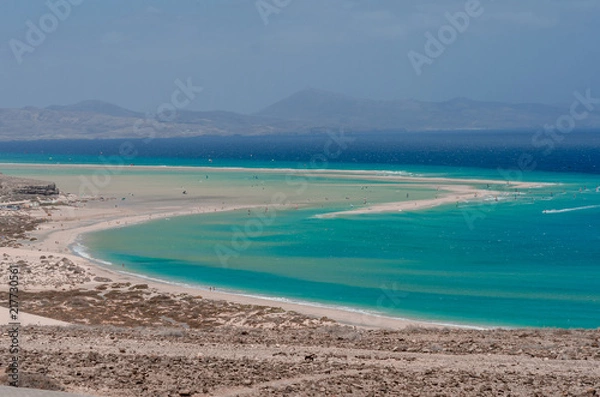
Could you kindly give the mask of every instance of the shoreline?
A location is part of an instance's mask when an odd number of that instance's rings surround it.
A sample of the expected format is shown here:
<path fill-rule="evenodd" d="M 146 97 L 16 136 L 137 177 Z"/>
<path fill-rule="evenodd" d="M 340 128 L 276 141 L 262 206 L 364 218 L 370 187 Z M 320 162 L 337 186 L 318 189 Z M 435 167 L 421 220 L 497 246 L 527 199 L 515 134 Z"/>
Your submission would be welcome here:
<path fill-rule="evenodd" d="M 432 327 L 450 327 L 474 329 L 503 328 L 494 326 L 473 324 L 454 324 L 423 319 L 411 319 L 388 316 L 355 308 L 336 307 L 318 303 L 289 301 L 284 297 L 270 297 L 258 296 L 239 291 L 215 291 L 199 286 L 181 285 L 165 280 L 148 278 L 143 275 L 120 272 L 117 268 L 111 269 L 109 265 L 101 264 L 97 258 L 87 258 L 74 250 L 74 246 L 80 236 L 97 231 L 124 227 L 170 217 L 186 216 L 253 208 L 265 206 L 262 204 L 230 204 L 226 205 L 185 202 L 163 197 L 158 201 L 134 203 L 122 208 L 102 206 L 100 202 L 94 200 L 87 202 L 86 207 L 60 208 L 58 216 L 53 216 L 50 222 L 40 225 L 40 229 L 32 234 L 38 239 L 29 249 L 24 247 L 12 252 L 15 256 L 28 254 L 43 255 L 54 254 L 67 255 L 70 260 L 81 261 L 94 272 L 109 277 L 116 282 L 145 282 L 162 291 L 175 294 L 184 292 L 192 294 L 201 293 L 204 298 L 214 300 L 223 300 L 236 303 L 280 307 L 287 311 L 292 311 L 316 318 L 323 317 L 330 318 L 340 323 L 365 328 L 376 328 L 399 329 L 409 326 Z M 460 182 L 502 184 L 507 181 L 489 180 L 473 180 L 433 177 L 408 177 L 404 175 L 378 175 L 383 171 L 327 170 L 307 170 L 319 175 L 335 175 L 339 177 L 350 177 L 358 175 L 369 176 L 371 180 L 397 180 L 415 182 L 426 182 L 428 187 L 434 187 L 436 183 L 453 182 L 448 185 L 439 185 L 440 198 L 416 200 L 399 203 L 407 209 L 416 210 L 435 207 L 453 202 L 456 198 L 482 194 L 479 200 L 485 199 L 483 195 L 500 194 L 500 192 L 479 189 L 472 186 L 456 185 Z M 371 206 L 343 213 L 369 213 L 398 210 L 398 203 L 380 203 L 374 212 Z M 137 166 L 132 168 L 158 169 L 163 170 L 173 169 L 208 170 L 226 172 L 233 169 L 202 167 Z M 255 172 L 266 172 L 281 173 L 304 170 L 267 169 L 251 169 Z M 521 182 L 510 186 L 531 187 L 544 185 L 540 183 L 527 183 Z M 90 169 L 101 169 L 110 168 L 96 165 L 80 165 Z M 31 168 L 47 167 L 47 165 L 27 164 Z M 52 165 L 56 168 L 71 166 L 69 165 Z M 83 288 L 94 288 L 94 285 L 87 285 Z M 338 213 L 322 214 L 326 217 Z M 130 167 L 117 167 L 122 170 Z"/>
<path fill-rule="evenodd" d="M 347 215 L 356 215 L 386 213 L 415 211 L 434 208 L 455 203 L 464 202 L 470 199 L 480 201 L 485 201 L 491 198 L 495 197 L 495 201 L 499 203 L 499 197 L 503 197 L 508 196 L 506 192 L 479 189 L 463 185 L 445 185 L 443 188 L 443 194 L 436 198 L 432 199 L 425 199 L 413 201 L 405 201 L 375 204 L 356 209 L 326 213 L 318 215 L 315 218 L 332 218 Z"/>
<path fill-rule="evenodd" d="M 375 313 L 370 311 L 352 307 L 329 305 L 325 303 L 295 300 L 284 297 L 268 296 L 243 291 L 229 290 L 225 288 L 215 289 L 209 286 L 200 284 L 191 284 L 169 280 L 142 274 L 118 270 L 114 264 L 93 257 L 75 253 L 73 254 L 93 263 L 98 267 L 112 274 L 129 278 L 137 279 L 142 282 L 165 286 L 170 289 L 170 287 L 179 288 L 186 292 L 194 291 L 202 293 L 204 298 L 213 299 L 221 299 L 236 303 L 262 305 L 280 307 L 288 311 L 294 311 L 306 315 L 315 316 L 314 310 L 329 311 L 334 314 L 325 317 L 335 319 L 335 312 L 344 312 L 344 319 L 348 315 L 358 315 L 377 320 L 374 322 L 403 322 L 402 327 L 413 325 L 431 328 L 440 328 L 445 327 L 474 330 L 503 329 L 512 329 L 516 327 L 500 326 L 489 326 L 474 324 L 460 324 L 432 321 L 434 320 L 398 317 Z M 337 321 L 341 324 L 370 329 L 380 329 L 382 326 L 369 326 L 362 322 L 347 322 Z M 123 280 L 114 280 L 118 282 Z"/>

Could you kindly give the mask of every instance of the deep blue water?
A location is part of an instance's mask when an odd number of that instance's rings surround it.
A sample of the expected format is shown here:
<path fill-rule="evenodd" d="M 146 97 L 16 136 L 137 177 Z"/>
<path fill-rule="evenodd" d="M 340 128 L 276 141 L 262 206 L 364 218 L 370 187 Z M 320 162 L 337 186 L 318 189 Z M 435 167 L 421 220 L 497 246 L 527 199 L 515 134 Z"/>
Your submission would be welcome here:
<path fill-rule="evenodd" d="M 247 166 L 335 168 L 337 163 L 344 163 L 343 168 L 377 169 L 384 165 L 386 169 L 397 169 L 407 165 L 416 166 L 444 166 L 515 170 L 588 173 L 600 174 L 600 131 L 578 131 L 565 136 L 560 142 L 554 142 L 541 146 L 535 139 L 537 131 L 497 131 L 493 132 L 419 132 L 343 134 L 338 133 L 302 135 L 288 134 L 275 137 L 245 137 L 239 136 L 141 140 L 0 142 L 0 162 L 83 163 L 134 164 L 143 165 L 238 166 L 240 162 Z"/>

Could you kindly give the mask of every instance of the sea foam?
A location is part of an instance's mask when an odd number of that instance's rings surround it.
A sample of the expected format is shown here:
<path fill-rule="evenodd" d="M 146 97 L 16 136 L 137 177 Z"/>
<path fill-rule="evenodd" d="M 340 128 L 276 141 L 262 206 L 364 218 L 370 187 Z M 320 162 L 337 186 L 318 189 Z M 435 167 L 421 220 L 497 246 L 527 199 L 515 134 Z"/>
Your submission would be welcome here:
<path fill-rule="evenodd" d="M 552 214 L 569 212 L 576 211 L 591 209 L 600 208 L 600 205 L 589 205 L 591 206 L 586 206 L 570 208 L 562 209 L 556 210 L 558 209 L 548 210 L 541 211 L 545 214 Z"/>

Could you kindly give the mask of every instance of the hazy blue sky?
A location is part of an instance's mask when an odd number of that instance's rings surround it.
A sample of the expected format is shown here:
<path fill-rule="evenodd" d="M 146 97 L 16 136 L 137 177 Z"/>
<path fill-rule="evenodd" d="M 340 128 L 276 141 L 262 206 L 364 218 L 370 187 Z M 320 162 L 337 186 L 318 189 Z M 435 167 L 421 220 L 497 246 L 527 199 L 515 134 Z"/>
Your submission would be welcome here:
<path fill-rule="evenodd" d="M 372 99 L 414 99 L 439 101 L 461 96 L 481 100 L 519 102 L 568 103 L 574 90 L 592 89 L 596 97 L 600 92 L 600 0 L 480 0 L 482 15 L 470 18 L 468 27 L 417 75 L 407 54 L 412 50 L 423 54 L 427 31 L 437 35 L 440 28 L 449 23 L 444 14 L 464 11 L 468 0 L 258 0 L 278 9 L 266 18 L 259 13 L 254 0 L 48 0 L 51 4 L 63 1 L 79 2 L 64 20 L 48 16 L 50 10 L 45 0 L 2 0 L 0 7 L 0 107 L 42 106 L 73 103 L 86 99 L 99 99 L 137 110 L 150 110 L 169 99 L 178 78 L 205 87 L 189 106 L 191 110 L 219 109 L 245 112 L 254 112 L 298 90 L 311 87 Z M 41 44 L 34 42 L 22 56 L 22 64 L 17 63 L 13 48 L 18 40 L 29 47 L 27 20 L 39 28 L 42 17 L 49 32 Z M 52 18 L 59 23 L 53 32 Z"/>

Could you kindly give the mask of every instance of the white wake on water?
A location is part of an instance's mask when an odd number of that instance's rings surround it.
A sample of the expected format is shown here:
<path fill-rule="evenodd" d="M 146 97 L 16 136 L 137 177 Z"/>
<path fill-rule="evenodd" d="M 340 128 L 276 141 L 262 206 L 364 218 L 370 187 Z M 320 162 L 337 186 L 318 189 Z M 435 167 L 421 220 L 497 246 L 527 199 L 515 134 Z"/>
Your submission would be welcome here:
<path fill-rule="evenodd" d="M 555 210 L 557 209 L 550 210 L 546 210 L 542 211 L 542 213 L 547 214 L 552 214 L 569 212 L 574 211 L 586 210 L 589 209 L 600 208 L 600 205 L 589 205 L 591 206 L 586 206 L 570 208 Z"/>

